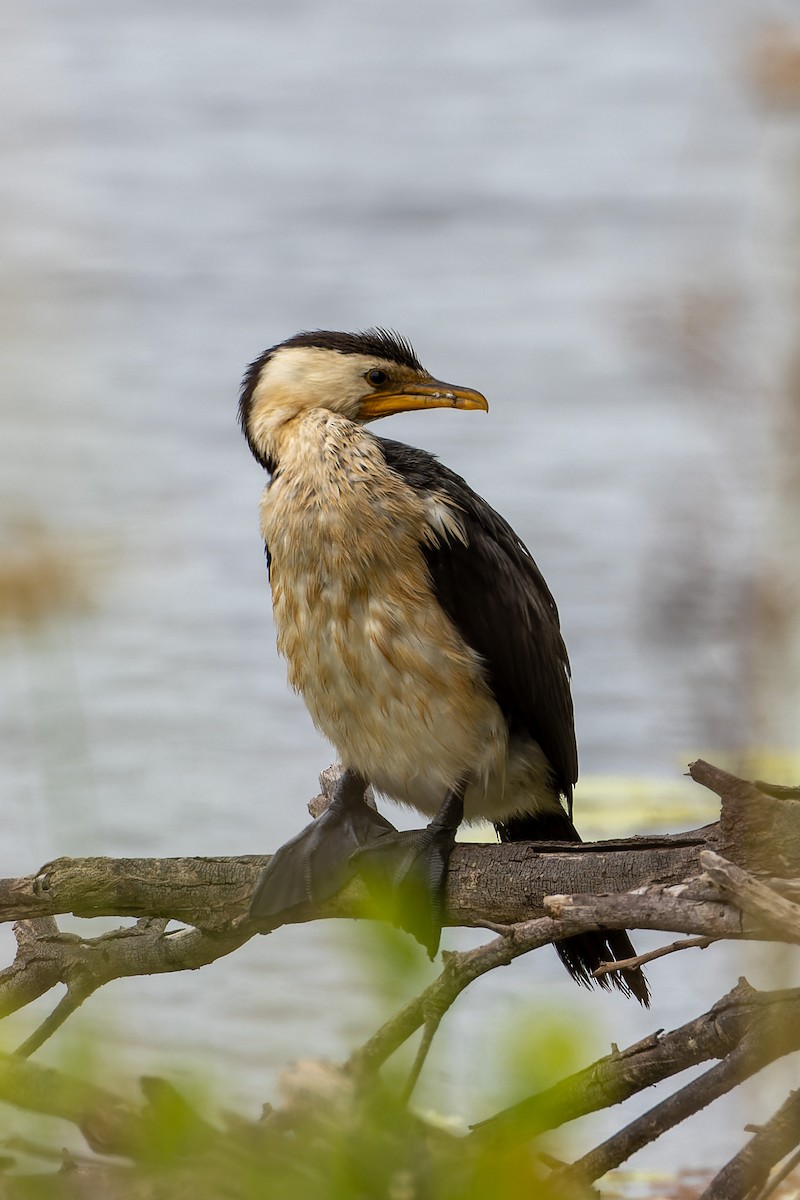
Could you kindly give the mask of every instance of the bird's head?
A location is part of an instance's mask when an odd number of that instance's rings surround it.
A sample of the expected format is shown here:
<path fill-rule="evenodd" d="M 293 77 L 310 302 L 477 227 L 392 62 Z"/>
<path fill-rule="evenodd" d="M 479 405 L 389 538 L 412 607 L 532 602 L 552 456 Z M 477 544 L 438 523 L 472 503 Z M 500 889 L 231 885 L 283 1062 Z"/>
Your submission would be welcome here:
<path fill-rule="evenodd" d="M 308 410 L 327 409 L 353 421 L 361 423 L 402 411 L 440 407 L 488 410 L 488 404 L 481 392 L 436 380 L 422 366 L 407 340 L 380 328 L 352 334 L 325 331 L 303 332 L 267 350 L 249 366 L 242 384 L 239 409 L 241 425 L 255 458 L 270 468 L 275 456 L 277 431 L 286 422 Z"/>

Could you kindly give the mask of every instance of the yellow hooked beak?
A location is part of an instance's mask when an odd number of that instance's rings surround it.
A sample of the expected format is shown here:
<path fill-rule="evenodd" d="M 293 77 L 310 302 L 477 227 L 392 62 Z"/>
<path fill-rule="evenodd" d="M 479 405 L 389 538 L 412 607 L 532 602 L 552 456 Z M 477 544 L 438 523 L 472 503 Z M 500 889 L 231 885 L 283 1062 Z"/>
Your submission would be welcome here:
<path fill-rule="evenodd" d="M 488 411 L 488 401 L 480 392 L 433 379 L 425 381 L 402 384 L 398 390 L 372 393 L 362 400 L 359 415 L 365 421 L 404 411 L 444 407 L 466 410 L 479 410 Z"/>

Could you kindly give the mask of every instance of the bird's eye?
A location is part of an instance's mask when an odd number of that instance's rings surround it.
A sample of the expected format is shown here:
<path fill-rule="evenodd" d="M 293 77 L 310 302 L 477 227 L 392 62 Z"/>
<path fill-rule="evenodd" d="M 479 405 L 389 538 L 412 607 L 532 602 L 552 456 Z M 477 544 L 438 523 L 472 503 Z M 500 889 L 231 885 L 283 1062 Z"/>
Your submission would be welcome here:
<path fill-rule="evenodd" d="M 384 385 L 388 380 L 388 374 L 384 371 L 378 368 L 367 371 L 365 377 L 370 386 L 378 387 Z"/>

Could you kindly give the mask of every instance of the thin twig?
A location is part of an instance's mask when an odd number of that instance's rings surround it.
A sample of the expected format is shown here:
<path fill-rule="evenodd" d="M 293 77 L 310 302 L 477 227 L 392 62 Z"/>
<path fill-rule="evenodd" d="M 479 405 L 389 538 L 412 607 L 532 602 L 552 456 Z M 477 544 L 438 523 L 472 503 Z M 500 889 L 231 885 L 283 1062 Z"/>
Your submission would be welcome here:
<path fill-rule="evenodd" d="M 513 936 L 513 932 L 516 927 L 515 923 L 501 923 L 488 920 L 481 920 L 475 927 L 482 928 L 495 933 L 500 936 L 505 937 Z"/>
<path fill-rule="evenodd" d="M 642 954 L 627 959 L 614 962 L 604 962 L 591 973 L 596 977 L 613 972 L 639 967 L 664 956 L 689 948 L 706 948 L 720 939 L 704 936 L 692 938 L 685 938 Z"/>
<path fill-rule="evenodd" d="M 763 1187 L 767 1180 L 772 1167 L 800 1144 L 800 1089 L 791 1092 L 785 1101 L 767 1122 L 763 1123 L 747 1144 L 722 1168 L 703 1193 L 700 1200 L 743 1200 L 753 1189 Z"/>
<path fill-rule="evenodd" d="M 424 1022 L 421 1040 L 407 1080 L 401 1095 L 401 1099 L 404 1104 L 408 1103 L 418 1080 L 426 1060 L 434 1038 L 444 1014 L 432 1015 Z"/>
<path fill-rule="evenodd" d="M 777 1189 L 784 1180 L 788 1178 L 797 1167 L 800 1166 L 800 1150 L 798 1150 L 769 1178 L 764 1188 L 753 1197 L 753 1200 L 767 1200 Z"/>
<path fill-rule="evenodd" d="M 559 1184 L 590 1183 L 617 1167 L 640 1149 L 735 1087 L 775 1059 L 800 1048 L 800 1029 L 789 1029 L 774 1020 L 774 1010 L 766 1019 L 754 1020 L 739 1043 L 724 1060 L 641 1116 L 578 1160 L 556 1178 Z M 745 1195 L 745 1191 L 727 1191 L 723 1189 L 716 1192 L 707 1191 L 701 1200 L 737 1200 Z"/>
<path fill-rule="evenodd" d="M 733 1053 L 751 1033 L 762 1045 L 776 1047 L 774 1057 L 800 1047 L 800 1011 L 800 989 L 760 993 L 742 981 L 706 1013 L 669 1033 L 650 1036 L 621 1051 L 616 1050 L 583 1070 L 475 1125 L 472 1137 L 479 1145 L 485 1142 L 503 1147 L 519 1145 L 588 1113 L 616 1105 L 644 1089 L 712 1058 L 723 1059 Z"/>
<path fill-rule="evenodd" d="M 33 1054 L 44 1042 L 50 1038 L 96 989 L 100 984 L 99 980 L 96 987 L 75 985 L 69 986 L 67 991 L 52 1011 L 33 1032 L 14 1052 L 15 1057 L 26 1058 Z"/>
<path fill-rule="evenodd" d="M 774 798 L 781 799 L 796 800 L 800 799 L 800 786 L 772 784 L 761 780 L 755 780 L 753 786 L 759 790 Z"/>

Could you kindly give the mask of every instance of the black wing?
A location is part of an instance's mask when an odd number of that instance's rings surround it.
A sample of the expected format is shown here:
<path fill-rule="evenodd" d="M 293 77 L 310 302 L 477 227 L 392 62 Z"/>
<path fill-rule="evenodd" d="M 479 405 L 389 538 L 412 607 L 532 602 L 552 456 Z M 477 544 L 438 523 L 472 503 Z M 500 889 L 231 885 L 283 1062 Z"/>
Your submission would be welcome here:
<path fill-rule="evenodd" d="M 578 772 L 568 655 L 561 634 L 556 604 L 534 560 L 511 526 L 459 476 L 426 452 L 377 437 L 388 465 L 417 490 L 443 493 L 457 509 L 466 535 L 466 545 L 454 538 L 435 546 L 422 546 L 438 600 L 468 644 L 483 658 L 490 685 L 512 733 L 528 734 L 538 742 L 553 770 L 554 782 L 567 801 L 571 816 L 572 791 Z"/>

